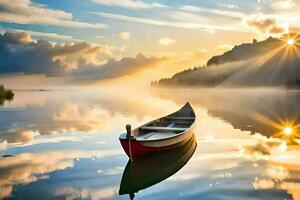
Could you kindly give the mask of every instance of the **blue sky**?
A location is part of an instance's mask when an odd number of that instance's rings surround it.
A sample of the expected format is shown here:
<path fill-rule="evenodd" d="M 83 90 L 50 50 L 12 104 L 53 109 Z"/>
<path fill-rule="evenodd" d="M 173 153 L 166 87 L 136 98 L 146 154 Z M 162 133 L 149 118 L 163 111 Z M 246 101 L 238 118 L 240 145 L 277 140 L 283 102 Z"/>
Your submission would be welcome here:
<path fill-rule="evenodd" d="M 69 0 L 61 1 L 57 0 L 49 1 L 42 0 L 28 1 L 21 0 L 34 7 L 44 7 L 50 10 L 63 11 L 73 15 L 72 21 L 79 21 L 94 24 L 99 23 L 107 25 L 107 28 L 100 29 L 92 28 L 76 28 L 52 25 L 32 23 L 21 24 L 18 20 L 12 20 L 12 23 L 3 22 L 6 20 L 1 20 L 0 25 L 4 28 L 18 29 L 42 32 L 48 32 L 71 36 L 75 38 L 92 42 L 107 42 L 94 37 L 99 36 L 105 36 L 107 39 L 121 31 L 128 30 L 134 30 L 134 33 L 141 37 L 148 34 L 154 34 L 162 33 L 171 28 L 166 26 L 159 26 L 155 25 L 124 21 L 125 20 L 112 19 L 112 17 L 105 17 L 94 13 L 121 15 L 131 17 L 137 17 L 152 20 L 163 20 L 176 22 L 173 15 L 172 17 L 172 12 L 180 12 L 184 6 L 189 6 L 198 7 L 210 10 L 216 9 L 226 11 L 248 13 L 256 9 L 258 3 L 255 1 L 247 1 L 247 3 L 239 1 L 190 1 L 139 1 L 136 7 L 131 7 L 124 4 L 120 5 L 112 3 L 110 4 L 104 2 L 115 2 L 113 1 L 82 0 L 78 1 Z M 212 14 L 208 12 L 200 12 L 198 17 L 208 17 L 212 20 L 226 20 L 225 16 L 220 16 Z M 186 23 L 190 20 L 181 19 L 181 20 L 176 19 L 178 22 L 183 21 Z M 226 25 L 215 23 L 221 28 Z M 127 2 L 135 2 L 131 0 Z M 141 3 L 141 7 L 137 6 Z"/>

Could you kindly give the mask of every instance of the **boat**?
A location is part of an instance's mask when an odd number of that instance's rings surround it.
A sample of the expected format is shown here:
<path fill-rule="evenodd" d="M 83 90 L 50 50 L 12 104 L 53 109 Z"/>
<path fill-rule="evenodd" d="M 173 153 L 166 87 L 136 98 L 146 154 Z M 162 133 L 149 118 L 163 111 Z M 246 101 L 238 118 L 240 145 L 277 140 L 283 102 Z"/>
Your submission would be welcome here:
<path fill-rule="evenodd" d="M 135 193 L 139 192 L 139 191 L 150 187 L 168 178 L 173 175 L 186 165 L 194 153 L 197 145 L 196 140 L 193 135 L 185 144 L 177 148 L 173 149 L 169 151 L 165 151 L 158 155 L 153 155 L 141 157 L 137 157 L 133 162 L 129 160 L 125 168 L 123 173 L 119 191 L 119 195 L 123 195 L 128 194 L 131 200 L 135 197 Z"/>
<path fill-rule="evenodd" d="M 154 120 L 143 125 L 137 128 L 132 130 L 130 125 L 126 125 L 127 132 L 120 135 L 119 139 L 124 150 L 128 156 L 132 159 L 139 156 L 143 156 L 147 155 L 156 154 L 160 152 L 172 149 L 180 146 L 190 139 L 194 133 L 195 118 L 196 119 L 195 113 L 190 103 L 186 103 L 182 108 L 177 111 L 173 113 L 158 119 Z"/>

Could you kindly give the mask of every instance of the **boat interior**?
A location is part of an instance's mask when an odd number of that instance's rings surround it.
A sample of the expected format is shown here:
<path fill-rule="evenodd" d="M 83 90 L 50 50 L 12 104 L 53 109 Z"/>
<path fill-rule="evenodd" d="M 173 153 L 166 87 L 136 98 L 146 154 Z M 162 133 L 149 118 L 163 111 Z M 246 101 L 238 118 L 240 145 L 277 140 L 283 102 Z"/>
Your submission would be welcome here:
<path fill-rule="evenodd" d="M 167 116 L 151 122 L 145 125 L 138 128 L 137 131 L 136 136 L 137 140 L 142 141 L 143 141 L 168 138 L 176 135 L 187 130 L 193 123 L 195 120 L 195 115 L 189 105 L 188 106 L 184 106 L 183 108 L 176 112 L 172 114 Z"/>

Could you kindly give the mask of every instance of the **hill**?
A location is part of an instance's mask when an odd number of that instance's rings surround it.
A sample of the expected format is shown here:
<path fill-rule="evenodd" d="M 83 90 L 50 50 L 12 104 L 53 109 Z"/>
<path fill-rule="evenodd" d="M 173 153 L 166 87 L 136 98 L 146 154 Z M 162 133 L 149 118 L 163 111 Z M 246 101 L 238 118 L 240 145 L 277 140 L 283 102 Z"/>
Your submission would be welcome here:
<path fill-rule="evenodd" d="M 274 38 L 271 37 L 264 41 L 258 42 L 254 38 L 253 43 L 248 43 L 240 45 L 236 45 L 232 50 L 226 52 L 222 55 L 215 56 L 208 60 L 207 65 L 214 65 L 223 64 L 228 62 L 232 62 L 244 60 L 257 56 L 261 55 L 266 53 L 272 49 L 276 48 L 282 45 L 284 41 Z"/>
<path fill-rule="evenodd" d="M 300 53 L 298 44 L 300 38 L 296 38 L 296 34 L 291 33 L 288 35 L 284 35 L 280 38 L 273 38 L 271 37 L 258 43 L 255 39 L 252 43 L 243 44 L 235 46 L 232 50 L 226 52 L 222 55 L 215 56 L 209 59 L 206 66 L 183 71 L 176 74 L 172 77 L 168 79 L 163 79 L 152 83 L 153 85 L 166 86 L 187 86 L 210 87 L 220 86 L 237 87 L 243 86 L 247 87 L 254 86 L 281 86 L 296 87 L 300 86 Z M 288 44 L 288 42 L 292 37 L 294 44 Z"/>

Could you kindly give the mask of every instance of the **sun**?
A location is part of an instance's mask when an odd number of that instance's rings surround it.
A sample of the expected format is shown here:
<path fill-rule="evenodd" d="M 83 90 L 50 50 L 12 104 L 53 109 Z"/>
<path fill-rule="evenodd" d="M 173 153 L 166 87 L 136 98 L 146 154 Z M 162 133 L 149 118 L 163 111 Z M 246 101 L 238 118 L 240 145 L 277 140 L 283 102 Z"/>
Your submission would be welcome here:
<path fill-rule="evenodd" d="M 284 132 L 286 135 L 290 135 L 292 132 L 292 128 L 288 127 L 284 129 Z"/>
<path fill-rule="evenodd" d="M 289 43 L 287 44 L 291 46 L 294 45 L 294 43 L 295 43 L 293 39 L 289 39 L 287 43 Z"/>

